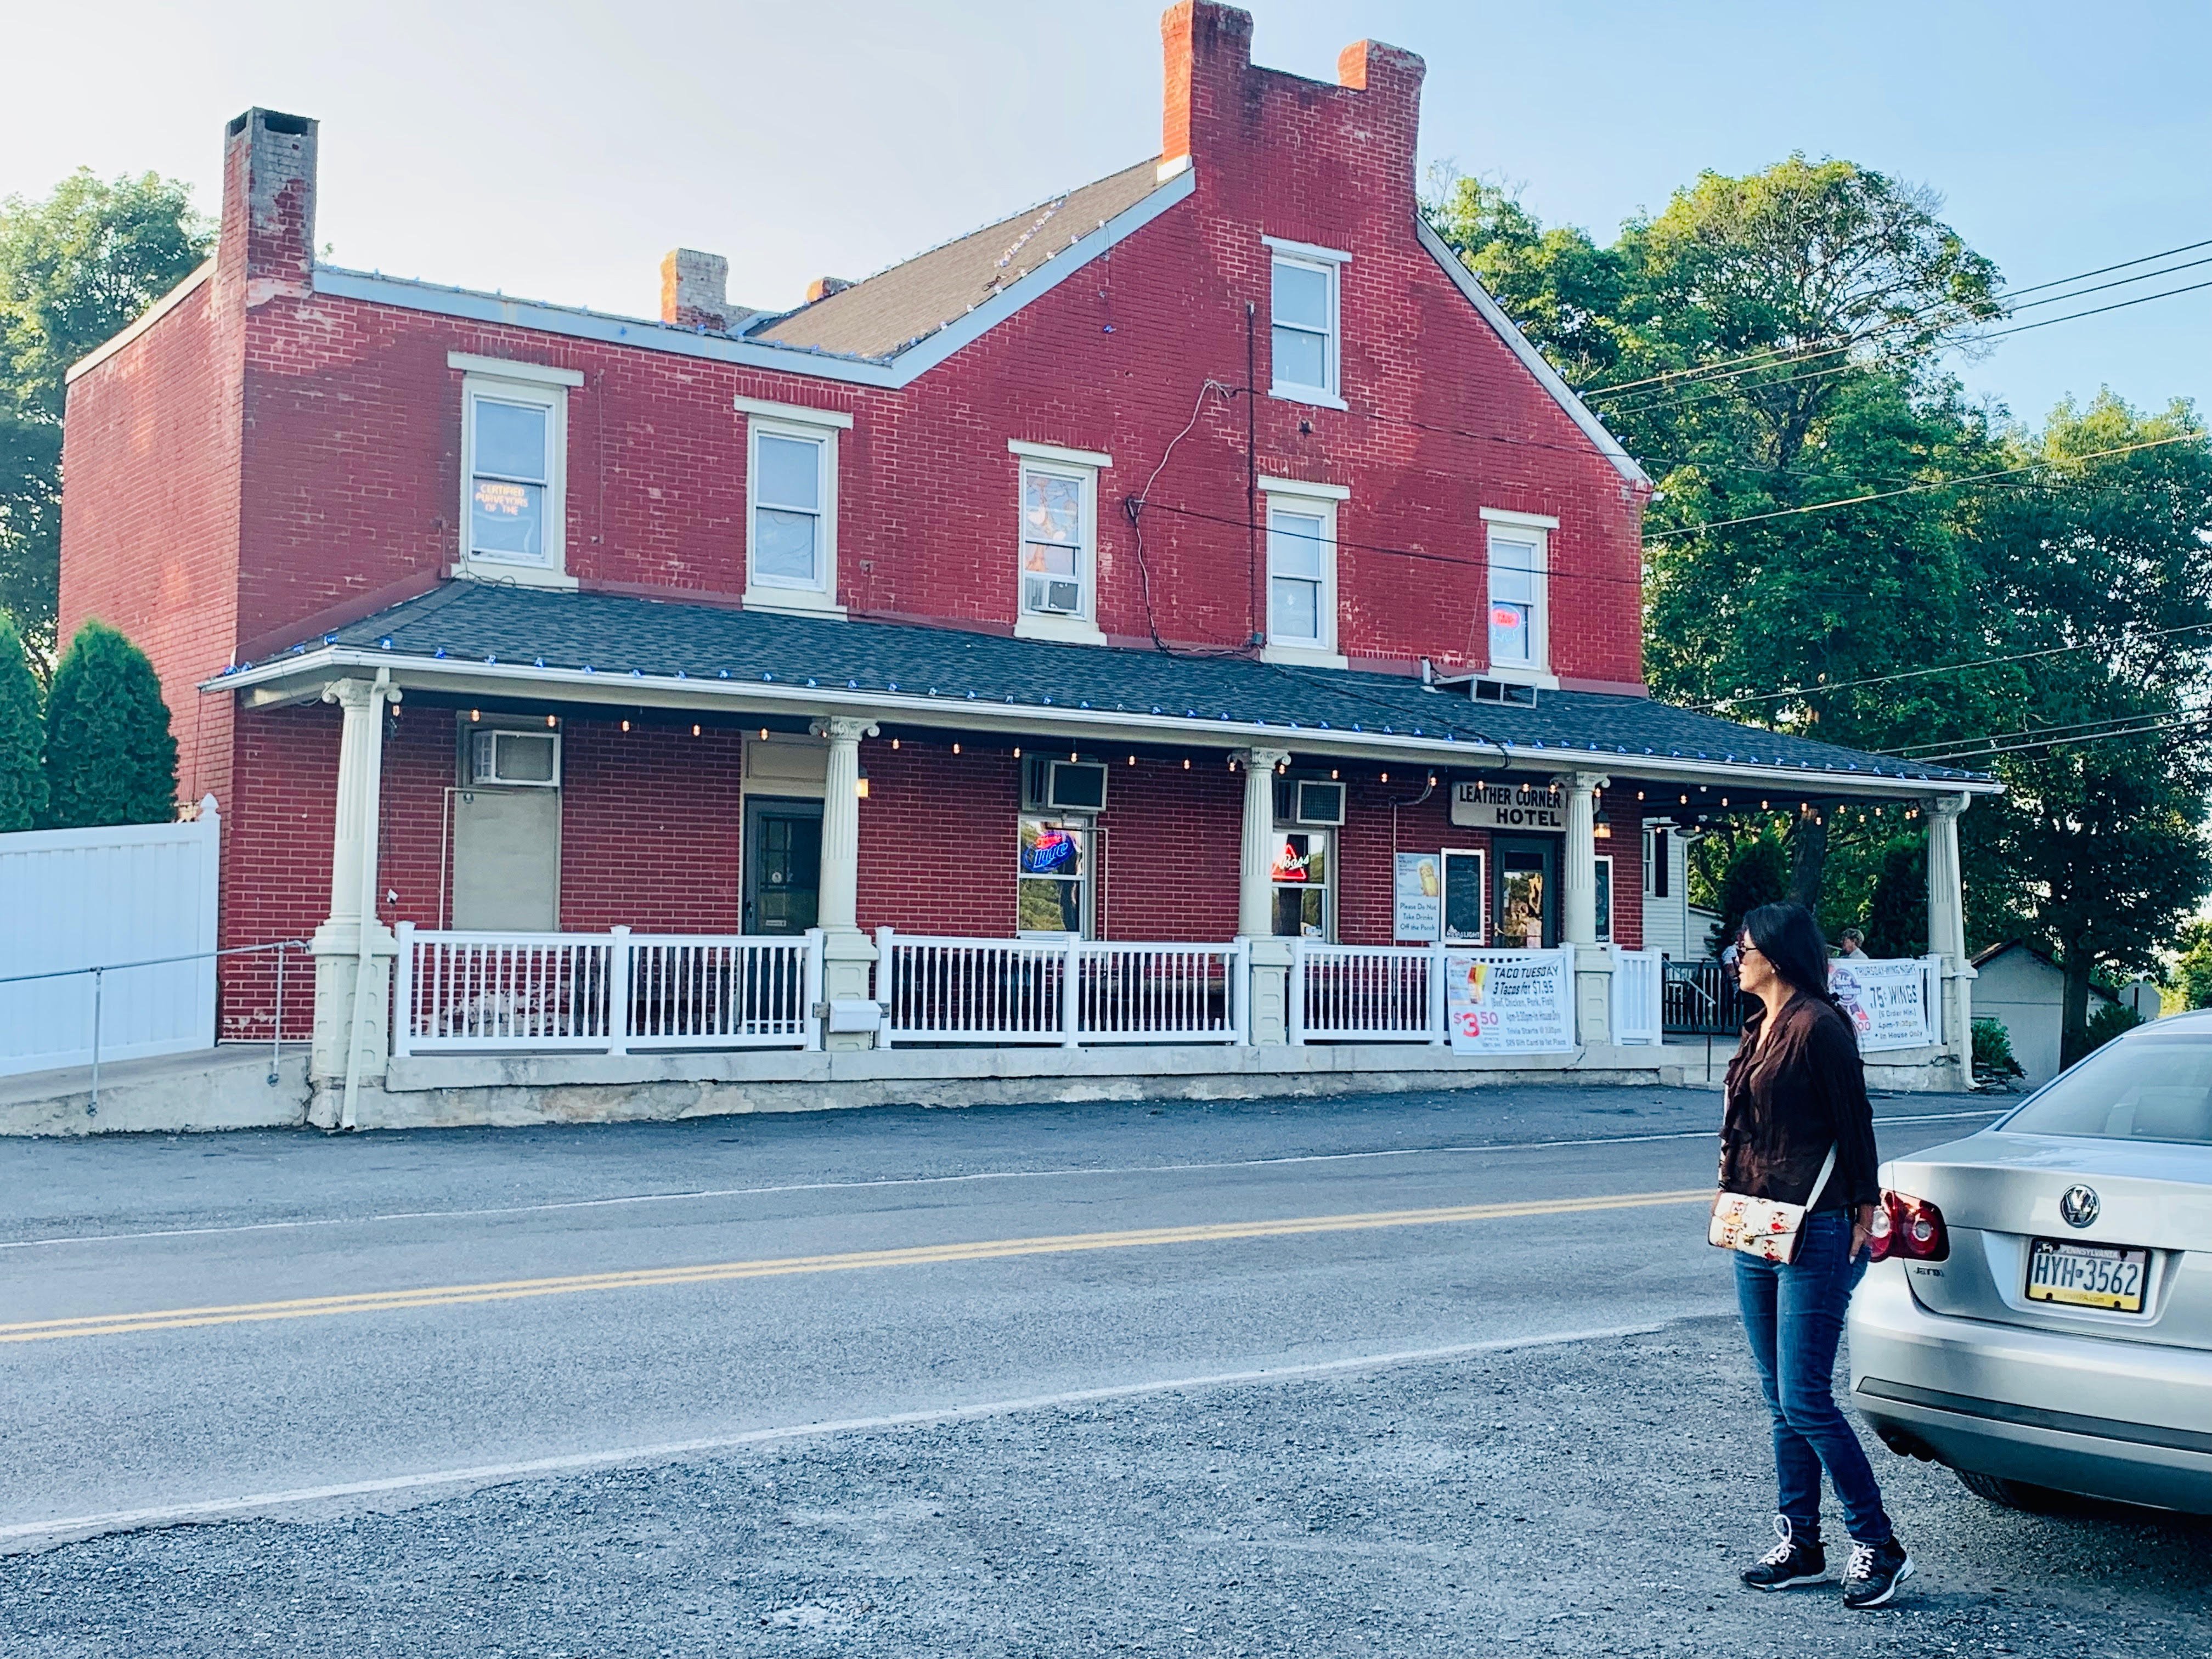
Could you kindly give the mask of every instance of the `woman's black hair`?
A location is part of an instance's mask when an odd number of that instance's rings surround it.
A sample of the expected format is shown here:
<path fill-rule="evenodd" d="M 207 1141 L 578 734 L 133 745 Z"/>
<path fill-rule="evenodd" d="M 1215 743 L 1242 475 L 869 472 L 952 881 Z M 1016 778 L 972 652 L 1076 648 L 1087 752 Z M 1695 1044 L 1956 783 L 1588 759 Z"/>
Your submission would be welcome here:
<path fill-rule="evenodd" d="M 1827 946 L 1817 923 L 1807 907 L 1792 902 L 1758 906 L 1744 916 L 1741 930 L 1783 979 L 1800 994 L 1824 1001 L 1833 1001 L 1829 988 Z"/>

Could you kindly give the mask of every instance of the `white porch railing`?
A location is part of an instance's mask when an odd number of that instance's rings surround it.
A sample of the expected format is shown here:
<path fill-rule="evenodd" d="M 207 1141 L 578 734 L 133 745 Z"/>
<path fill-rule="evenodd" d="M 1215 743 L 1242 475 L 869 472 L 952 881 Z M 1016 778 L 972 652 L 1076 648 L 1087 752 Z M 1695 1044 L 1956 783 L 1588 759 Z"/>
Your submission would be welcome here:
<path fill-rule="evenodd" d="M 635 934 L 621 927 L 602 934 L 427 931 L 399 923 L 393 1030 L 394 1054 L 503 1051 L 540 1052 L 768 1047 L 818 1048 L 821 1028 L 812 1012 L 821 997 L 823 954 L 819 931 L 793 938 L 726 935 Z"/>
<path fill-rule="evenodd" d="M 1337 1041 L 1445 1042 L 1443 946 L 1408 947 L 1328 945 L 1301 939 L 1293 942 L 1287 1015 L 1291 1043 Z"/>
<path fill-rule="evenodd" d="M 1623 1044 L 1661 1044 L 1663 1041 L 1663 954 L 1656 950 L 1629 951 L 1613 946 L 1612 1031 L 1613 1042 Z"/>
<path fill-rule="evenodd" d="M 1014 940 L 900 934 L 887 927 L 877 930 L 876 999 L 884 1010 L 878 1041 L 882 1048 L 915 1042 L 976 1044 L 1241 1043 L 1246 1042 L 1249 969 L 1243 947 L 1235 944 L 1104 943 L 1071 939 Z"/>

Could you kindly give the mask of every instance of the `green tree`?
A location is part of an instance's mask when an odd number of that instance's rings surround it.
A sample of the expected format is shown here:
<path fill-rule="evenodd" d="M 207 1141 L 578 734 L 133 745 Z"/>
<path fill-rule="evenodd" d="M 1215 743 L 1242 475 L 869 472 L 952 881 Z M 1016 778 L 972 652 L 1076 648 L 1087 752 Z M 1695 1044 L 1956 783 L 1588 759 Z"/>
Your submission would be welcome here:
<path fill-rule="evenodd" d="M 1925 835 L 1907 834 L 1896 837 L 1885 848 L 1873 890 L 1865 928 L 1867 953 L 1875 957 L 1896 958 L 1924 955 L 1929 946 L 1929 927 Z"/>
<path fill-rule="evenodd" d="M 175 815 L 177 747 L 157 676 L 144 654 L 119 632 L 94 620 L 80 629 L 54 672 L 46 712 L 46 770 L 49 793 L 46 823 L 59 828 L 167 822 Z"/>
<path fill-rule="evenodd" d="M 19 634 L 5 613 L 0 611 L 0 833 L 33 829 L 45 815 L 48 794 L 43 760 L 43 721 L 40 687 L 28 665 Z"/>
<path fill-rule="evenodd" d="M 2100 969 L 2157 971 L 2160 956 L 2212 885 L 2212 852 L 2203 834 L 2212 757 L 2197 711 L 2212 684 L 2212 450 L 2186 404 L 2143 416 L 2107 393 L 2083 410 L 2062 405 L 2040 433 L 2014 439 L 2015 453 L 2048 465 L 2036 488 L 1975 496 L 1963 509 L 1977 548 L 1985 635 L 2020 652 L 2072 647 L 2007 666 L 2008 713 L 1987 746 L 2008 793 L 1976 805 L 1960 823 L 1975 851 L 1969 896 L 1970 917 L 1983 937 L 2018 931 L 2046 943 L 2066 973 L 2061 1057 L 2069 1063 L 2087 1051 L 2089 984 Z M 2103 453 L 2154 442 L 2130 454 Z"/>
<path fill-rule="evenodd" d="M 11 196 L 0 204 L 0 608 L 13 615 L 38 666 L 51 663 L 58 570 L 61 419 L 69 366 L 127 325 L 207 257 L 213 230 L 191 208 L 186 185 L 151 174 L 105 180 L 81 168 L 40 201 Z"/>
<path fill-rule="evenodd" d="M 1789 890 L 1788 863 L 1781 840 L 1763 833 L 1742 842 L 1729 860 L 1720 882 L 1717 902 L 1721 917 L 1708 944 L 1716 955 L 1739 937 L 1744 915 L 1758 907 L 1787 899 Z"/>
<path fill-rule="evenodd" d="M 2169 979 L 2170 985 L 2179 994 L 2183 1009 L 2212 1008 L 2212 921 L 2199 920 L 2189 922 L 2181 937 L 2181 947 Z"/>

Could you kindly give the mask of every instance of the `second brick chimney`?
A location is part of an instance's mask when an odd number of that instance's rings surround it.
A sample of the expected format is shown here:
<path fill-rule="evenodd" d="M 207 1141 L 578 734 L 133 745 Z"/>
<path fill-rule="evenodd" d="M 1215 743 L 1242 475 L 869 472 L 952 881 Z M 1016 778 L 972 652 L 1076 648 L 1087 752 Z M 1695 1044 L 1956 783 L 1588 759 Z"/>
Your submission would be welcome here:
<path fill-rule="evenodd" d="M 223 196 L 218 256 L 220 274 L 244 286 L 244 304 L 250 309 L 279 295 L 305 298 L 312 293 L 316 205 L 317 121 L 256 106 L 232 119 L 226 131 Z"/>
<path fill-rule="evenodd" d="M 725 257 L 681 247 L 667 253 L 661 264 L 661 319 L 665 323 L 688 329 L 724 332 L 752 313 L 730 305 L 726 295 L 728 264 Z"/>

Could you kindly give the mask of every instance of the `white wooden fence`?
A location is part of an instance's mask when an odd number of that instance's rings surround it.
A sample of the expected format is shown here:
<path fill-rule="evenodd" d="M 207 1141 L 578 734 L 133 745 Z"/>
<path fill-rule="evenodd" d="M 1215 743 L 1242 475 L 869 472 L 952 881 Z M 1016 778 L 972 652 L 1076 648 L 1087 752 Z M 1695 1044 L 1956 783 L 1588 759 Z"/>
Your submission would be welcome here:
<path fill-rule="evenodd" d="M 817 929 L 799 937 L 638 934 L 621 927 L 599 934 L 430 931 L 399 923 L 393 1054 L 592 1051 L 620 1054 L 639 1050 L 775 1047 L 811 1049 L 820 1047 L 820 1024 L 813 1012 L 822 995 L 822 936 Z"/>
<path fill-rule="evenodd" d="M 189 823 L 0 834 L 0 1075 L 127 1059 L 211 1048 L 215 1043 L 220 816 L 210 796 Z"/>
<path fill-rule="evenodd" d="M 1615 1043 L 1631 1045 L 1656 1045 L 1663 1042 L 1663 953 L 1656 950 L 1631 951 L 1613 947 L 1612 1036 Z"/>
<path fill-rule="evenodd" d="M 1302 939 L 1293 941 L 1287 1016 L 1290 1042 L 1410 1042 L 1442 1044 L 1447 1041 L 1444 1006 L 1444 947 L 1359 946 L 1323 944 Z"/>
<path fill-rule="evenodd" d="M 884 1012 L 878 1042 L 884 1048 L 903 1043 L 1015 1044 L 1241 1043 L 1247 1040 L 1249 962 L 1238 944 L 1101 943 L 1078 939 L 1023 940 L 902 935 L 888 927 L 877 930 L 876 999 Z"/>

